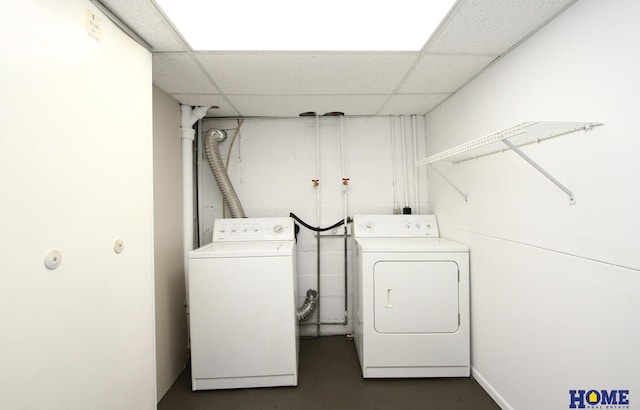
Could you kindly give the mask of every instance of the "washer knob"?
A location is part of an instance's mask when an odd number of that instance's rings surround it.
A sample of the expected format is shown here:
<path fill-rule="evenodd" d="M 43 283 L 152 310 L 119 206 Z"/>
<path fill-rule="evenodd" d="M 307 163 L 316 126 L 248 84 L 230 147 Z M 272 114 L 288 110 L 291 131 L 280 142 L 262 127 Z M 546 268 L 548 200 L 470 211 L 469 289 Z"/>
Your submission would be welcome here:
<path fill-rule="evenodd" d="M 279 234 L 280 233 L 283 231 L 283 226 L 280 224 L 278 224 L 274 226 L 273 229 L 274 232 Z"/>

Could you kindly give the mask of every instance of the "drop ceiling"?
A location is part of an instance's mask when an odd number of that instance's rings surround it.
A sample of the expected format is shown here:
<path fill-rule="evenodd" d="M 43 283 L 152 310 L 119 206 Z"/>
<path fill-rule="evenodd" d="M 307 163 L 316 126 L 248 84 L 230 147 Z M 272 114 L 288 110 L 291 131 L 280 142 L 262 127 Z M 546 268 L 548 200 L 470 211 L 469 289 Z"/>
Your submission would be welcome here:
<path fill-rule="evenodd" d="M 284 51 L 193 51 L 153 0 L 92 0 L 127 26 L 138 37 L 147 43 L 152 53 L 154 84 L 183 104 L 220 107 L 208 111 L 208 117 L 294 117 L 303 112 L 312 111 L 320 114 L 337 111 L 350 115 L 395 115 L 426 114 L 462 87 L 497 59 L 504 55 L 571 5 L 577 0 L 459 0 L 446 18 L 420 51 L 412 52 Z M 215 31 L 215 19 L 228 18 L 237 19 L 237 30 L 251 30 L 242 26 L 242 16 L 219 16 L 211 16 L 212 35 L 234 35 Z"/>

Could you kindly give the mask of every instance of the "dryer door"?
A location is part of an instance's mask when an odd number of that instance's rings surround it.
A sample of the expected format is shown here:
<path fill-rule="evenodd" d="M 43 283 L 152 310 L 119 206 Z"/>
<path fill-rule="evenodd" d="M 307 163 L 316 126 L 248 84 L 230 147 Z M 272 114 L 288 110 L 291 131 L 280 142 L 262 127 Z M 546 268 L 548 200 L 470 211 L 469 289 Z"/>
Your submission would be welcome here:
<path fill-rule="evenodd" d="M 374 266 L 374 329 L 380 333 L 452 333 L 457 331 L 459 326 L 459 303 L 458 288 L 459 284 L 458 265 L 452 261 L 379 261 Z"/>

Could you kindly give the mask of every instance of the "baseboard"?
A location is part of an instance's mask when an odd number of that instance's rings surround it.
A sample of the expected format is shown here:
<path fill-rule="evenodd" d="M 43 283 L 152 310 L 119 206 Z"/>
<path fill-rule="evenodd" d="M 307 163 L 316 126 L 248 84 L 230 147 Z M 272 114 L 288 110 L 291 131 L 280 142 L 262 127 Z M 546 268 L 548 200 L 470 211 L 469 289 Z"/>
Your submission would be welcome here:
<path fill-rule="evenodd" d="M 472 367 L 471 372 L 473 377 L 478 383 L 491 397 L 503 410 L 514 410 L 507 402 L 496 390 L 480 373 L 479 371 Z"/>
<path fill-rule="evenodd" d="M 189 358 L 185 362 L 183 367 L 174 375 L 173 380 L 168 386 L 169 387 L 163 386 L 164 391 L 160 391 L 158 390 L 157 381 L 156 384 L 156 404 L 158 404 L 170 389 L 176 382 L 184 370 L 188 367 L 189 362 Z"/>

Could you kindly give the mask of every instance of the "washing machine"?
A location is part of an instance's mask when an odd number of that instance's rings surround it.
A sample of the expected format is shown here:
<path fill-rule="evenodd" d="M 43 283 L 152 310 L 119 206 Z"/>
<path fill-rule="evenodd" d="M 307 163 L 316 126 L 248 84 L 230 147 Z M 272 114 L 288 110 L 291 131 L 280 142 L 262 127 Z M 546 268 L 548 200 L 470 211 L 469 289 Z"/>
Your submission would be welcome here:
<path fill-rule="evenodd" d="M 353 231 L 355 252 L 354 261 L 354 339 L 363 378 L 421 377 L 468 377 L 470 372 L 469 247 L 439 237 L 437 221 L 434 215 L 355 215 Z"/>
<path fill-rule="evenodd" d="M 294 224 L 291 218 L 245 218 L 239 219 L 218 219 L 214 221 L 213 242 L 188 253 L 188 276 L 192 390 L 244 388 L 275 386 L 296 386 L 298 378 L 298 323 L 296 313 L 296 252 L 294 236 Z"/>

